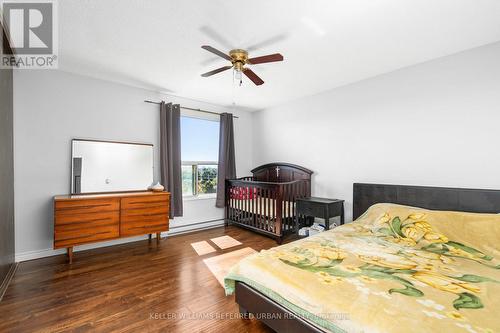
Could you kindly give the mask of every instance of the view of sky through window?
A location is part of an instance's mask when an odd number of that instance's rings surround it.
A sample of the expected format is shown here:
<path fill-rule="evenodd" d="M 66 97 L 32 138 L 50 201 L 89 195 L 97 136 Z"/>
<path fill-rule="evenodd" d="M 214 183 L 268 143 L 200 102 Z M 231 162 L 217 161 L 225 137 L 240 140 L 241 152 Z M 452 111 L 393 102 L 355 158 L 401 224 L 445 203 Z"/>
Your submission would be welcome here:
<path fill-rule="evenodd" d="M 202 119 L 186 117 L 181 117 L 181 157 L 183 161 L 212 161 L 216 162 L 218 158 L 219 125 L 219 121 L 214 121 Z"/>

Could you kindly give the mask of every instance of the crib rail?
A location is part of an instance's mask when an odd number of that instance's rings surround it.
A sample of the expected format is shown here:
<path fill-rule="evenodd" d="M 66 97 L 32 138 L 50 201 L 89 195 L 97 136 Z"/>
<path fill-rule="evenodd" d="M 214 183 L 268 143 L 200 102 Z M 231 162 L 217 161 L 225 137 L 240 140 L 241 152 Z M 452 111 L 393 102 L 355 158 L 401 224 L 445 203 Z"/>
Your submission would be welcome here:
<path fill-rule="evenodd" d="M 304 180 L 297 180 L 284 183 L 253 181 L 251 176 L 233 180 L 226 180 L 226 199 L 225 218 L 226 224 L 233 223 L 269 235 L 281 240 L 285 233 L 294 231 L 296 215 L 295 210 L 297 198 L 304 197 L 309 195 L 309 183 Z"/>
<path fill-rule="evenodd" d="M 285 208 L 283 210 L 283 228 L 285 232 L 296 232 L 295 227 L 297 226 L 296 221 L 297 217 L 296 212 L 296 201 L 298 198 L 302 198 L 310 196 L 309 190 L 310 188 L 308 181 L 303 181 L 299 180 L 285 183 L 282 183 L 283 191 L 283 204 Z"/>

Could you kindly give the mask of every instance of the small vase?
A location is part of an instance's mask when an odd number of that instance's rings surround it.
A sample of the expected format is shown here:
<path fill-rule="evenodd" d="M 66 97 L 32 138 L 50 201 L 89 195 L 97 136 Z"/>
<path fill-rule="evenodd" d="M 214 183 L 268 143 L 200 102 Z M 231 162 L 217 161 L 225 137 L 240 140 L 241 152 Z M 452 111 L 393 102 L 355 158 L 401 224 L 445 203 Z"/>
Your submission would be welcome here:
<path fill-rule="evenodd" d="M 162 185 L 158 182 L 154 185 L 150 186 L 149 190 L 156 192 L 162 192 L 164 190 L 164 186 Z"/>

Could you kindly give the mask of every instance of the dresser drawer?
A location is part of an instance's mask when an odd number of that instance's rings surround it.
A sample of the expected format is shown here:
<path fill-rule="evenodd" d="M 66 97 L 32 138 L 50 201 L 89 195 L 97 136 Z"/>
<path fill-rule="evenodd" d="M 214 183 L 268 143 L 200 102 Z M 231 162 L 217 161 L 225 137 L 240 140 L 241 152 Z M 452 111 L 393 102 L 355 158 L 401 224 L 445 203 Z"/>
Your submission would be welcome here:
<path fill-rule="evenodd" d="M 120 198 L 105 198 L 103 199 L 87 199 L 77 200 L 59 201 L 55 201 L 55 209 L 56 219 L 60 215 L 90 213 L 94 213 L 116 211 L 120 209 Z"/>
<path fill-rule="evenodd" d="M 159 207 L 163 206 L 167 208 L 169 200 L 169 196 L 166 192 L 165 194 L 160 194 L 147 196 L 127 197 L 121 199 L 121 209 L 131 209 L 146 208 Z"/>
<path fill-rule="evenodd" d="M 322 217 L 325 213 L 325 207 L 321 205 L 316 205 L 313 203 L 301 201 L 297 201 L 297 214 L 301 215 L 310 216 Z"/>
<path fill-rule="evenodd" d="M 74 229 L 56 229 L 54 232 L 54 248 L 57 248 L 71 246 L 87 243 L 111 239 L 119 237 L 119 223 L 114 224 L 95 227 L 89 227 Z"/>
<path fill-rule="evenodd" d="M 56 216 L 55 223 L 55 230 L 61 231 L 68 230 L 73 230 L 85 228 L 90 228 L 103 226 L 108 225 L 118 225 L 120 218 L 120 211 L 114 211 L 112 212 L 103 212 L 88 214 L 90 213 L 68 214 L 61 214 L 58 216 Z"/>
<path fill-rule="evenodd" d="M 169 230 L 169 220 L 167 214 L 161 214 L 163 215 L 145 217 L 140 219 L 130 219 L 126 221 L 122 219 L 120 226 L 120 236 L 124 237 L 136 235 L 140 235 L 150 233 L 155 233 Z"/>
<path fill-rule="evenodd" d="M 120 234 L 122 237 L 145 234 L 148 233 L 154 233 L 168 230 L 169 214 L 169 206 L 168 195 L 160 195 L 153 197 L 131 198 L 122 198 L 122 204 L 120 230 Z"/>
<path fill-rule="evenodd" d="M 122 210 L 121 213 L 121 217 L 122 221 L 126 221 L 130 218 L 145 218 L 145 217 L 161 215 L 161 214 L 168 215 L 169 210 L 169 206 L 167 202 L 165 205 L 148 208 L 142 208 Z"/>
<path fill-rule="evenodd" d="M 159 212 L 157 213 L 134 214 L 126 215 L 122 215 L 121 222 L 122 226 L 124 224 L 131 223 L 142 224 L 146 225 L 162 223 L 168 223 L 169 218 L 167 213 L 163 212 Z"/>

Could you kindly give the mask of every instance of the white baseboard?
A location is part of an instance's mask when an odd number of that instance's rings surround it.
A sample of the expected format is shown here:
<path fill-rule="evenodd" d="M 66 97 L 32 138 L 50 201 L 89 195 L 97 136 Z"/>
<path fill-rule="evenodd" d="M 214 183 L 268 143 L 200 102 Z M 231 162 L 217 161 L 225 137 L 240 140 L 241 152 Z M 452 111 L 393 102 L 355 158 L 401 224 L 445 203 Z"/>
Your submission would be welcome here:
<path fill-rule="evenodd" d="M 188 225 L 186 226 L 177 226 L 168 231 L 162 233 L 162 237 L 165 237 L 213 228 L 224 226 L 224 220 L 212 220 Z M 50 248 L 48 249 L 36 250 L 16 253 L 15 258 L 15 262 L 20 262 L 43 258 L 58 255 L 65 254 L 67 249 L 54 249 Z M 147 234 L 142 236 L 133 237 L 122 239 L 118 239 L 110 241 L 88 244 L 75 247 L 73 252 L 76 252 L 121 244 L 143 240 L 148 239 Z"/>
<path fill-rule="evenodd" d="M 218 227 L 220 227 L 224 225 L 224 220 L 222 219 L 215 219 L 217 220 L 204 221 L 206 222 L 191 224 L 185 226 L 179 225 L 181 226 L 172 226 L 168 232 L 168 235 L 173 235 L 186 233 L 201 230 L 213 228 Z"/>
<path fill-rule="evenodd" d="M 58 255 L 65 253 L 66 250 L 62 249 L 42 249 L 44 250 L 40 250 L 28 251 L 20 253 L 16 253 L 15 258 L 16 262 L 20 262 L 32 260 L 47 257 Z"/>

